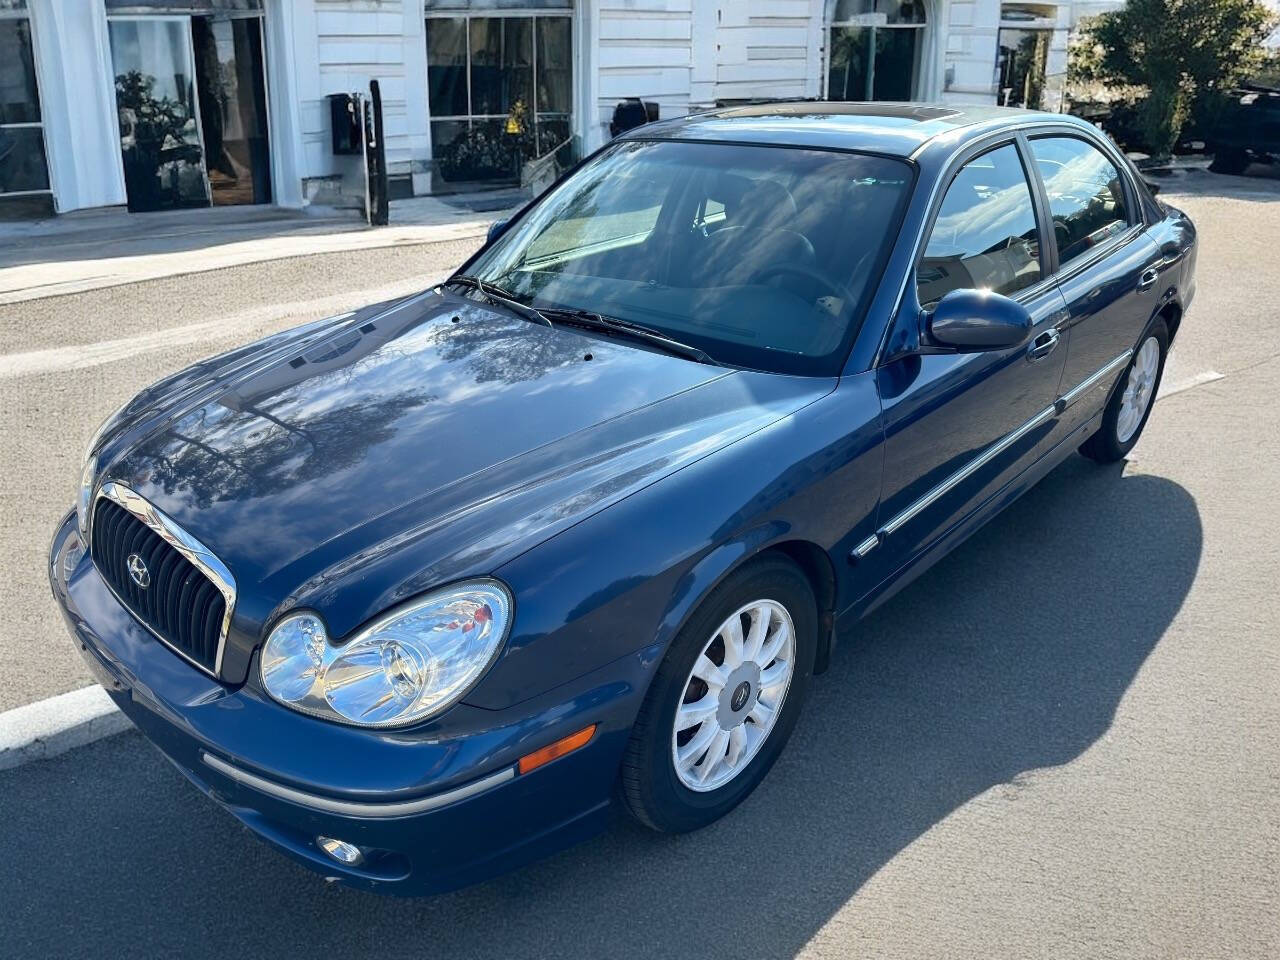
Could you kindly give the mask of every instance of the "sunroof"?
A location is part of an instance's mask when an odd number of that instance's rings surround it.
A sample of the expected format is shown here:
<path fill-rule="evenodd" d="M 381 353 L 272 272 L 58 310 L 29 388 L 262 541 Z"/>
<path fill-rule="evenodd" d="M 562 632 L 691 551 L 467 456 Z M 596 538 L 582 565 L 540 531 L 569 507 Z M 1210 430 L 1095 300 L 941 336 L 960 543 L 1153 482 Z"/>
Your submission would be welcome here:
<path fill-rule="evenodd" d="M 962 112 L 954 108 L 939 106 L 901 103 L 820 101 L 816 102 L 767 103 L 744 104 L 720 111 L 719 115 L 725 117 L 800 116 L 856 116 L 889 118 L 907 121 L 925 122 L 945 119 L 958 116 Z"/>

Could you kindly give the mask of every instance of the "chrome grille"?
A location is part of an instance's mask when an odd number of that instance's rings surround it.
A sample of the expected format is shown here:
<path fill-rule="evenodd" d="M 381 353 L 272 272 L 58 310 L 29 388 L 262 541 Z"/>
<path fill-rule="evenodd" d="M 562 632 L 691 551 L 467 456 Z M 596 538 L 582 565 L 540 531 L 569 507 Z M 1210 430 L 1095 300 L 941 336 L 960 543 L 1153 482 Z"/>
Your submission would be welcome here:
<path fill-rule="evenodd" d="M 120 601 L 159 639 L 194 665 L 216 676 L 220 667 L 220 657 L 235 587 L 224 567 L 203 548 L 137 494 L 117 484 L 105 484 L 94 505 L 89 548 L 95 566 Z"/>

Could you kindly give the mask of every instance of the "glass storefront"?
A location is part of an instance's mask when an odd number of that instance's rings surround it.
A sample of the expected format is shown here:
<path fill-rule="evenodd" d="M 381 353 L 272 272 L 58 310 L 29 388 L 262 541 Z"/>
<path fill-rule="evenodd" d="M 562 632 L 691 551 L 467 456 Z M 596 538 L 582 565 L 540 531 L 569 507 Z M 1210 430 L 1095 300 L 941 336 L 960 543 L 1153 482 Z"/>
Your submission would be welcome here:
<path fill-rule="evenodd" d="M 25 0 L 0 0 L 0 218 L 37 217 L 51 215 L 53 210 L 30 26 Z"/>
<path fill-rule="evenodd" d="M 997 100 L 999 105 L 1032 109 L 1042 109 L 1051 31 L 1043 29 L 1002 28 L 998 32 L 996 72 Z"/>
<path fill-rule="evenodd" d="M 840 101 L 909 100 L 915 98 L 926 19 L 923 0 L 838 0 L 828 30 L 827 99 Z"/>
<path fill-rule="evenodd" d="M 199 95 L 206 164 L 213 204 L 263 204 L 272 202 L 266 96 L 264 41 L 261 17 L 220 18 L 205 16 L 192 18 L 196 84 Z"/>
<path fill-rule="evenodd" d="M 227 204 L 260 204 L 272 201 L 261 0 L 153 0 L 149 2 L 107 0 L 108 23 L 128 206 L 130 210 L 145 211 Z"/>
<path fill-rule="evenodd" d="M 517 181 L 524 161 L 559 148 L 570 139 L 573 80 L 572 53 L 572 21 L 569 10 L 540 9 L 535 13 L 505 13 L 497 17 L 489 11 L 452 10 L 436 13 L 429 1 L 426 28 L 430 130 L 433 156 L 439 177 L 448 182 Z"/>

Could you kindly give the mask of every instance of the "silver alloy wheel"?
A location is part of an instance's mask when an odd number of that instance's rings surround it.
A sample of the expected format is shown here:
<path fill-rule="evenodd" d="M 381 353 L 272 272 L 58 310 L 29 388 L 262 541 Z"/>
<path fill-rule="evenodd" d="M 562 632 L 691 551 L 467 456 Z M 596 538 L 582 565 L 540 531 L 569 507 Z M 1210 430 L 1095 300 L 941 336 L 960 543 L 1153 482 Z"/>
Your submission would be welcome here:
<path fill-rule="evenodd" d="M 706 643 L 692 669 L 674 719 L 672 738 L 672 758 L 679 781 L 693 791 L 708 792 L 724 786 L 749 765 L 774 727 L 789 687 L 795 666 L 795 633 L 792 619 L 785 607 L 775 601 L 763 599 L 746 604 L 726 619 Z"/>
<path fill-rule="evenodd" d="M 1159 366 L 1160 346 L 1155 337 L 1148 337 L 1139 349 L 1125 383 L 1116 427 L 1118 443 L 1126 443 L 1136 432 L 1151 402 Z"/>

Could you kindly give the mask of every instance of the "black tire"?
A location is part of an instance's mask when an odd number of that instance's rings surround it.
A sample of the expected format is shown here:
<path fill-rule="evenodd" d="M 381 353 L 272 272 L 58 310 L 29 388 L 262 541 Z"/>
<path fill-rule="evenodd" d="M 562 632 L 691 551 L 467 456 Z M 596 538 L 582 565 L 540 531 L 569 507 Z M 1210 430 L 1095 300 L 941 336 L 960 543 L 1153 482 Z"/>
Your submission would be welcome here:
<path fill-rule="evenodd" d="M 1123 459 L 1138 441 L 1152 412 L 1163 375 L 1169 342 L 1168 328 L 1163 319 L 1157 318 L 1145 331 L 1132 358 L 1117 381 L 1104 412 L 1100 426 L 1079 448 L 1079 452 L 1086 457 L 1100 463 L 1112 463 Z M 1151 398 L 1136 429 L 1125 441 L 1119 440 L 1118 425 L 1125 387 L 1141 347 L 1151 338 L 1155 339 L 1159 347 L 1159 359 L 1154 381 L 1151 390 Z"/>
<path fill-rule="evenodd" d="M 1222 148 L 1215 152 L 1214 158 L 1209 167 L 1211 172 L 1232 175 L 1238 175 L 1244 172 L 1250 163 L 1248 154 L 1245 150 L 1237 148 Z"/>
<path fill-rule="evenodd" d="M 703 827 L 724 816 L 752 792 L 779 756 L 798 720 L 811 678 L 819 631 L 816 604 L 810 582 L 796 565 L 782 555 L 768 555 L 738 568 L 710 593 L 675 638 L 657 671 L 635 722 L 622 764 L 619 790 L 628 810 L 639 823 L 660 832 L 685 832 Z M 690 674 L 707 641 L 735 611 L 752 602 L 767 599 L 782 605 L 791 617 L 795 633 L 795 667 L 776 721 L 755 755 L 734 778 L 717 789 L 701 792 L 690 789 L 679 780 L 671 754 L 676 710 L 684 698 Z"/>

